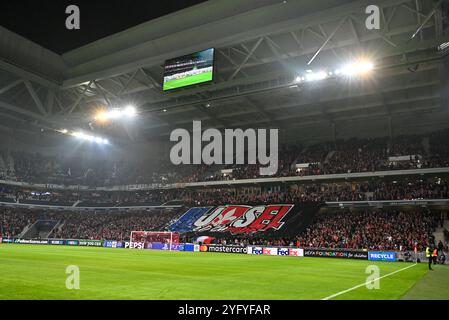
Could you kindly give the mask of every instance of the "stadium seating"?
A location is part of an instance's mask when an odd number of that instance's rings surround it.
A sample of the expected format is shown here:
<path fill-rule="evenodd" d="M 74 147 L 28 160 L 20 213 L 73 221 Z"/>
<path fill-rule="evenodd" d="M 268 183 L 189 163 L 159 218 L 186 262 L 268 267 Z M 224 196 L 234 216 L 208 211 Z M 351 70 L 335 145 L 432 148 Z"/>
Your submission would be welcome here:
<path fill-rule="evenodd" d="M 271 245 L 313 247 L 404 251 L 411 250 L 416 246 L 420 249 L 424 248 L 427 242 L 432 239 L 432 233 L 438 225 L 439 211 L 432 211 L 425 209 L 416 209 L 405 211 L 386 209 L 365 209 L 357 212 L 327 210 L 318 214 L 305 231 L 292 238 L 278 237 L 264 237 L 260 235 L 232 236 L 228 235 L 214 239 L 213 243 L 240 245 Z M 17 237 L 23 230 L 37 222 L 54 222 L 55 227 L 47 238 L 113 240 L 129 240 L 130 232 L 134 230 L 164 230 L 182 214 L 183 210 L 155 210 L 149 211 L 105 213 L 81 212 L 42 212 L 25 209 L 0 209 L 2 231 L 3 237 Z M 189 235 L 183 237 L 182 241 L 195 241 L 196 237 Z"/>
<path fill-rule="evenodd" d="M 261 186 L 186 188 L 123 191 L 80 190 L 66 189 L 58 190 L 19 186 L 8 183 L 0 184 L 0 202 L 50 206 L 89 207 L 159 206 L 167 203 L 184 206 L 247 205 L 316 202 L 437 199 L 449 199 L 449 184 L 447 178 L 431 176 L 420 177 L 405 176 L 388 179 L 382 177 L 343 181 L 325 181 L 321 183 L 315 181 L 297 182 L 285 185 L 265 184 Z M 449 130 L 426 135 L 397 137 L 393 140 L 387 138 L 359 139 L 322 143 L 311 146 L 288 145 L 281 147 L 278 177 L 299 175 L 299 176 L 409 169 L 449 167 L 449 148 L 445 142 L 449 140 Z M 104 163 L 76 158 L 65 159 L 15 151 L 2 151 L 0 179 L 31 183 L 46 183 L 77 184 L 91 186 L 112 186 L 118 184 L 153 183 L 164 184 L 179 182 L 215 181 L 259 178 L 259 165 L 192 166 L 187 170 L 182 170 L 161 160 L 161 165 L 151 169 L 120 161 Z M 318 215 L 307 230 L 293 238 L 222 237 L 214 241 L 236 244 L 296 245 L 337 248 L 389 250 L 409 250 L 415 245 L 424 246 L 431 236 L 435 223 L 432 213 L 425 210 L 417 209 L 411 213 L 388 210 L 367 209 L 358 213 L 341 212 Z M 0 209 L 1 234 L 5 237 L 16 237 L 36 222 L 55 223 L 48 237 L 59 238 L 109 239 L 120 240 L 127 239 L 131 230 L 163 230 L 181 214 L 182 210 L 167 210 L 100 212 L 39 211 L 20 208 Z"/>
<path fill-rule="evenodd" d="M 339 140 L 305 147 L 293 144 L 281 146 L 279 154 L 279 169 L 276 176 L 300 176 L 407 169 L 449 167 L 449 146 L 445 142 L 449 140 L 449 129 L 430 134 L 417 136 L 400 136 L 393 139 L 387 138 Z M 215 181 L 239 179 L 259 178 L 259 165 L 231 165 L 225 166 L 213 165 L 209 166 L 193 165 L 186 169 L 171 165 L 169 159 L 161 159 L 159 167 L 147 167 L 141 164 L 122 161 L 111 161 L 107 162 L 89 159 L 51 157 L 30 153 L 4 150 L 1 154 L 3 159 L 8 159 L 8 169 L 0 169 L 0 179 L 38 183 L 68 184 L 94 186 L 108 186 L 124 184 L 158 183 L 163 184 L 181 182 Z M 222 173 L 222 169 L 232 169 L 231 173 Z M 399 161 L 391 157 L 402 157 Z"/>
<path fill-rule="evenodd" d="M 96 191 L 33 191 L 27 188 L 14 187 L 6 185 L 0 186 L 0 198 L 8 202 L 16 202 L 30 204 L 39 204 L 86 207 L 152 206 L 159 205 L 175 200 L 186 205 L 212 205 L 225 203 L 232 204 L 285 203 L 340 201 L 404 200 L 429 199 L 449 199 L 449 181 L 444 178 L 415 178 L 409 177 L 397 180 L 372 179 L 365 181 L 315 183 L 311 182 L 291 185 L 280 188 L 273 188 L 273 186 L 238 188 L 229 187 L 197 189 L 175 189 L 167 190 L 104 192 Z"/>
<path fill-rule="evenodd" d="M 48 238 L 81 239 L 100 239 L 129 240 L 130 232 L 134 230 L 161 230 L 167 226 L 171 221 L 179 216 L 179 210 L 157 210 L 147 211 L 94 213 L 92 212 L 81 212 L 47 211 L 23 209 L 0 209 L 0 232 L 5 238 L 9 237 L 13 238 L 19 236 L 25 227 L 30 227 L 37 222 L 42 221 L 54 221 L 56 226 L 48 236 Z M 32 238 L 38 238 L 33 235 Z"/>

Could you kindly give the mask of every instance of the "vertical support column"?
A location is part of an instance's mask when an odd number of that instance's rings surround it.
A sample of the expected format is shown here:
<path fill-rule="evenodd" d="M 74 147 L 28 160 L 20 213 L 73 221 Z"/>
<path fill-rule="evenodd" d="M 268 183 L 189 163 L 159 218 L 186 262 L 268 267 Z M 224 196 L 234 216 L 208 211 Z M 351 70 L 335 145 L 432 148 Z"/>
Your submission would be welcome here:
<path fill-rule="evenodd" d="M 442 110 L 447 110 L 449 107 L 449 56 L 446 56 L 444 59 L 442 64 L 439 69 L 439 77 L 440 83 L 439 87 L 440 93 L 440 106 Z"/>
<path fill-rule="evenodd" d="M 336 141 L 337 133 L 335 121 L 334 123 L 333 121 L 331 125 L 332 129 L 332 138 L 335 143 Z"/>
<path fill-rule="evenodd" d="M 393 137 L 392 124 L 392 118 L 390 114 L 388 117 L 388 135 L 391 139 Z"/>

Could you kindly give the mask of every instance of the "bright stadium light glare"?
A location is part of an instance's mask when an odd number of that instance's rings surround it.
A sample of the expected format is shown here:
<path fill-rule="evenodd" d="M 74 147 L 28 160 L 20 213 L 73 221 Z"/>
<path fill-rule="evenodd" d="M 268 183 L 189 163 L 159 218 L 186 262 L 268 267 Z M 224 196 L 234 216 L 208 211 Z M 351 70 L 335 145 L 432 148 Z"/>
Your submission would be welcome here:
<path fill-rule="evenodd" d="M 73 131 L 75 132 L 71 132 L 70 135 L 82 140 L 98 143 L 96 144 L 110 144 L 108 140 L 104 138 L 94 136 L 86 134 L 80 131 Z"/>
<path fill-rule="evenodd" d="M 70 132 L 68 130 L 63 128 L 64 129 L 55 129 L 55 131 L 63 134 L 67 134 Z"/>
<path fill-rule="evenodd" d="M 78 138 L 83 139 L 85 135 L 84 134 L 84 133 L 77 131 L 76 132 L 72 132 L 72 133 L 71 135 Z"/>
<path fill-rule="evenodd" d="M 104 110 L 100 110 L 99 113 L 98 111 L 95 117 L 95 121 L 96 120 L 100 122 L 104 122 L 108 120 L 109 118 L 109 117 L 108 113 Z"/>
<path fill-rule="evenodd" d="M 342 74 L 346 76 L 354 76 L 363 75 L 368 73 L 373 70 L 374 66 L 372 62 L 364 60 L 360 60 L 352 63 L 350 63 L 344 66 L 340 69 L 336 71 L 337 74 L 337 71 Z"/>
<path fill-rule="evenodd" d="M 122 109 L 118 108 L 116 108 L 108 110 L 101 110 L 97 112 L 94 118 L 96 121 L 101 122 L 107 122 L 110 120 L 115 120 L 120 119 L 123 117 L 129 117 L 129 118 L 133 117 L 137 115 L 137 110 L 133 105 L 129 105 Z"/>
<path fill-rule="evenodd" d="M 108 117 L 111 119 L 117 119 L 121 117 L 122 115 L 122 111 L 118 109 L 114 109 L 108 112 Z"/>
<path fill-rule="evenodd" d="M 317 81 L 326 79 L 328 76 L 328 74 L 326 72 L 322 71 L 317 71 L 319 72 L 310 72 L 306 74 L 305 79 L 308 81 Z"/>
<path fill-rule="evenodd" d="M 124 114 L 129 117 L 132 117 L 136 115 L 137 113 L 136 108 L 134 106 L 130 105 L 128 105 L 124 110 Z"/>

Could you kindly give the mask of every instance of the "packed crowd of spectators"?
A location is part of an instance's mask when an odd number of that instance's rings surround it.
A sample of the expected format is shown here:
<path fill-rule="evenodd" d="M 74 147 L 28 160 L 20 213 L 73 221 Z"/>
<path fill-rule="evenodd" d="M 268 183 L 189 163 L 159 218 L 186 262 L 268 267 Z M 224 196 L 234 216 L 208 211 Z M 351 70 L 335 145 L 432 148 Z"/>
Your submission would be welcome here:
<path fill-rule="evenodd" d="M 37 183 L 47 183 L 71 185 L 106 186 L 129 184 L 165 184 L 181 182 L 189 182 L 260 178 L 259 165 L 188 165 L 174 166 L 168 159 L 161 159 L 158 164 L 133 163 L 123 160 L 106 161 L 71 157 L 51 157 L 38 154 L 14 151 L 0 151 L 0 179 L 5 179 Z M 361 139 L 340 140 L 303 147 L 298 144 L 283 145 L 279 149 L 279 168 L 275 176 L 314 175 L 424 168 L 449 166 L 449 129 L 425 135 L 412 135 L 389 138 Z"/>
<path fill-rule="evenodd" d="M 421 208 L 405 211 L 386 209 L 376 209 L 372 208 L 359 211 L 352 211 L 344 210 L 332 211 L 328 210 L 318 213 L 306 229 L 298 230 L 298 235 L 294 237 L 261 237 L 261 235 L 235 236 L 225 235 L 219 238 L 214 238 L 210 243 L 217 244 L 248 246 L 246 245 L 289 246 L 321 248 L 354 249 L 410 251 L 417 247 L 421 252 L 426 244 L 434 242 L 432 232 L 441 224 L 440 220 L 449 217 L 446 212 L 444 216 L 440 213 Z M 184 211 L 180 209 L 121 212 L 69 212 L 17 209 L 0 209 L 0 234 L 5 238 L 16 237 L 28 226 L 39 220 L 59 222 L 47 238 L 111 240 L 129 240 L 131 231 L 158 231 L 167 230 L 168 226 L 179 218 Z M 182 237 L 181 241 L 194 242 L 198 236 L 190 235 Z"/>
<path fill-rule="evenodd" d="M 342 201 L 404 200 L 435 199 L 449 199 L 449 181 L 445 178 L 407 178 L 398 181 L 394 180 L 376 179 L 365 181 L 342 182 L 308 183 L 281 186 L 247 187 L 222 187 L 165 189 L 141 191 L 117 191 L 113 192 L 99 191 L 38 191 L 4 185 L 0 185 L 0 201 L 7 202 L 16 202 L 28 204 L 37 204 L 88 207 L 109 207 L 132 206 L 153 206 L 176 202 L 188 205 L 250 204 L 273 203 L 329 202 Z"/>
<path fill-rule="evenodd" d="M 418 251 L 423 251 L 427 245 L 434 243 L 433 232 L 439 224 L 440 212 L 433 212 L 423 209 L 416 209 L 412 211 L 403 211 L 387 209 L 364 209 L 366 210 L 353 212 L 340 210 L 332 212 L 326 211 L 318 214 L 307 228 L 295 237 L 280 237 L 269 238 L 256 235 L 244 236 L 227 236 L 211 238 L 210 244 L 232 245 L 239 246 L 257 245 L 266 246 L 280 246 L 358 250 L 374 250 L 413 251 L 416 247 Z M 196 236 L 186 235 L 182 241 L 195 241 Z M 447 213 L 443 216 L 449 218 Z M 444 250 L 449 249 L 445 246 Z"/>
<path fill-rule="evenodd" d="M 9 209 L 0 209 L 0 235 L 6 238 L 18 236 L 26 226 L 30 224 L 35 222 L 41 215 L 39 212 L 27 210 Z"/>
<path fill-rule="evenodd" d="M 180 210 L 160 210 L 121 212 L 63 212 L 22 209 L 14 208 L 16 209 L 0 209 L 0 234 L 4 237 L 16 237 L 28 226 L 39 220 L 48 220 L 61 222 L 50 234 L 48 238 L 80 239 L 91 239 L 102 240 L 106 239 L 121 240 L 129 240 L 131 231 L 140 230 L 150 231 L 155 230 L 159 231 L 162 230 L 179 216 Z"/>
<path fill-rule="evenodd" d="M 377 250 L 393 250 L 397 251 L 410 250 L 414 250 L 415 246 L 423 250 L 432 238 L 432 233 L 436 226 L 435 216 L 430 212 L 422 212 L 421 210 L 410 212 L 378 210 L 367 210 L 360 212 L 343 212 L 319 214 L 314 221 L 303 234 L 298 237 L 299 242 L 305 247 L 326 248 L 362 249 Z"/>
<path fill-rule="evenodd" d="M 169 204 L 177 203 L 189 206 L 235 204 L 295 203 L 308 202 L 436 199 L 449 199 L 449 181 L 444 177 L 403 178 L 396 180 L 380 178 L 366 180 L 331 182 L 307 182 L 295 184 L 260 186 L 159 189 L 144 191 L 102 191 L 41 189 L 0 184 L 0 202 L 9 202 L 86 207 L 110 207 Z M 0 179 L 38 183 L 97 186 L 152 183 L 163 185 L 171 183 L 259 178 L 259 165 L 210 165 L 174 166 L 167 160 L 150 168 L 122 161 L 107 161 L 52 157 L 17 151 L 0 151 Z M 369 139 L 355 139 L 323 143 L 305 147 L 295 145 L 281 146 L 279 154 L 279 169 L 276 176 L 339 174 L 337 173 L 366 172 L 404 169 L 449 167 L 449 129 L 427 135 Z M 335 248 L 389 250 L 411 250 L 415 245 L 424 246 L 436 224 L 432 214 L 419 210 L 411 212 L 369 210 L 361 212 L 341 212 L 319 215 L 307 230 L 296 238 L 279 238 L 275 239 L 234 237 L 213 240 L 218 243 L 273 245 L 294 245 Z M 36 211 L 25 209 L 0 209 L 0 232 L 5 237 L 17 236 L 28 225 L 40 219 L 56 220 L 60 223 L 50 236 L 58 238 L 109 239 L 126 240 L 132 230 L 162 230 L 179 215 L 179 211 L 157 210 L 148 211 L 88 213 Z"/>
<path fill-rule="evenodd" d="M 302 176 L 315 175 L 394 170 L 414 169 L 449 166 L 449 145 L 445 142 L 449 140 L 449 129 L 428 135 L 417 135 L 399 136 L 392 139 L 388 138 L 362 139 L 338 140 L 334 142 L 327 142 L 305 147 L 295 146 L 282 146 L 279 150 L 279 170 L 275 176 L 280 177 L 298 175 Z M 216 168 L 214 174 L 204 168 L 198 170 L 193 174 L 181 180 L 184 182 L 190 182 L 214 180 L 250 179 L 261 178 L 259 171 L 260 165 L 235 165 Z M 220 169 L 232 169 L 232 172 L 223 173 Z"/>
<path fill-rule="evenodd" d="M 117 213 L 97 213 L 93 214 L 79 213 L 72 213 L 64 218 L 64 225 L 53 233 L 50 237 L 58 238 L 91 239 L 102 239 L 129 240 L 131 231 L 141 230 L 150 231 L 154 230 L 157 231 L 163 230 L 167 225 L 179 215 L 178 211 L 169 211 L 154 210 L 147 212 Z"/>
<path fill-rule="evenodd" d="M 255 236 L 242 236 L 240 235 L 238 236 L 209 237 L 208 244 L 218 245 L 240 246 L 244 247 L 252 245 L 263 246 L 279 246 L 300 247 L 301 245 L 299 241 L 296 237 L 288 238 L 290 237 L 285 237 L 271 238 Z M 181 235 L 181 241 L 188 243 L 197 243 L 199 237 L 194 235 Z"/>
<path fill-rule="evenodd" d="M 58 156 L 45 156 L 39 153 L 35 153 L 9 150 L 0 150 L 0 180 L 9 180 L 22 182 L 46 184 L 71 185 L 96 186 L 112 186 L 117 185 L 150 183 L 159 176 L 150 169 L 152 168 L 142 164 L 121 159 L 113 159 L 109 160 L 85 158 L 77 155 L 71 156 L 64 155 Z"/>

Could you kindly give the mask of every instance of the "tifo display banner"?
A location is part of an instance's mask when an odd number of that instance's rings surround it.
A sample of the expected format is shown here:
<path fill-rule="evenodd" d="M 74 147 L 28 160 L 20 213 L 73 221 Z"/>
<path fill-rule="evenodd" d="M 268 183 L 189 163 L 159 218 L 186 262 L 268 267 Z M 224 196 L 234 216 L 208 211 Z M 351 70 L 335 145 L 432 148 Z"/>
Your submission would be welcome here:
<path fill-rule="evenodd" d="M 194 223 L 201 217 L 211 210 L 214 207 L 193 207 L 195 208 L 191 208 L 175 222 L 174 223 L 170 225 L 169 229 L 170 231 L 181 232 L 190 232 L 195 228 Z"/>
<path fill-rule="evenodd" d="M 369 251 L 368 254 L 368 259 L 371 261 L 379 261 L 396 262 L 397 260 L 397 256 L 396 252 L 385 252 Z"/>
<path fill-rule="evenodd" d="M 357 259 L 363 260 L 367 260 L 368 258 L 368 252 L 366 251 L 357 251 L 343 250 L 321 249 L 304 249 L 304 256 L 309 257 L 317 257 L 334 258 Z"/>
<path fill-rule="evenodd" d="M 221 233 L 230 233 L 234 235 L 243 234 L 251 234 L 258 233 L 266 235 L 275 233 L 278 235 L 293 235 L 298 233 L 298 228 L 302 227 L 304 219 L 318 211 L 319 205 L 315 204 L 278 204 L 274 205 L 260 205 L 256 206 L 236 205 L 226 205 L 215 207 L 197 207 L 191 208 L 179 219 L 169 227 L 169 231 L 182 232 L 191 232 L 200 233 L 205 232 L 212 233 L 216 232 Z"/>
<path fill-rule="evenodd" d="M 203 252 L 210 252 L 229 253 L 233 253 L 246 254 L 247 252 L 247 247 L 238 246 L 224 245 L 201 245 L 200 247 L 200 251 Z"/>
<path fill-rule="evenodd" d="M 247 254 L 260 255 L 269 255 L 288 256 L 292 256 L 303 257 L 304 255 L 304 250 L 300 248 L 294 248 L 278 247 L 280 248 L 272 247 L 251 246 L 247 247 Z"/>

